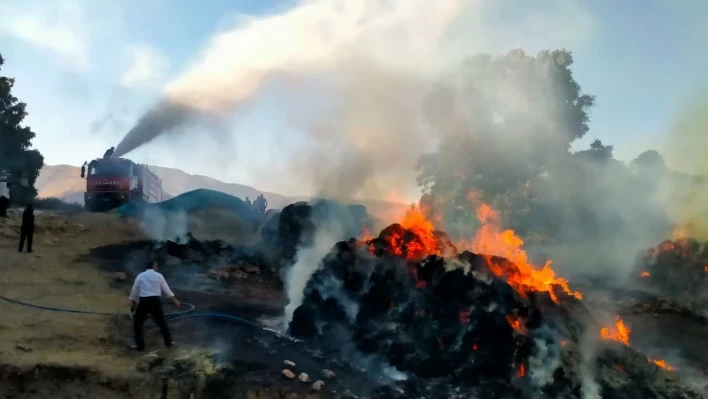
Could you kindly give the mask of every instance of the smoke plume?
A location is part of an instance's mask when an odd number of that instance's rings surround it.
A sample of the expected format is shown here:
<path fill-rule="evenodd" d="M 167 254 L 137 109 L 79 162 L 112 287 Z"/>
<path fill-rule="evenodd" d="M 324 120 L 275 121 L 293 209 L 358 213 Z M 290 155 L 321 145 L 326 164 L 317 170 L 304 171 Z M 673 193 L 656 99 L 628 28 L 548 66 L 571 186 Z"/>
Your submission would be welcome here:
<path fill-rule="evenodd" d="M 198 61 L 188 71 L 165 88 L 163 101 L 144 115 L 116 148 L 116 156 L 123 155 L 187 122 L 194 115 L 227 115 L 257 94 L 267 80 L 284 75 L 294 76 L 352 70 L 346 65 L 353 61 L 379 67 L 387 65 L 395 70 L 422 70 L 436 50 L 445 31 L 465 7 L 473 2 L 465 0 L 449 0 L 433 4 L 422 0 L 384 2 L 378 1 L 319 1 L 302 2 L 291 10 L 264 18 L 242 18 L 237 28 L 219 35 L 212 40 Z"/>
<path fill-rule="evenodd" d="M 288 269 L 285 281 L 285 289 L 289 301 L 285 308 L 285 325 L 289 323 L 296 308 L 302 304 L 305 288 L 310 278 L 318 268 L 323 257 L 330 251 L 332 247 L 339 239 L 339 234 L 333 236 L 327 229 L 319 228 L 314 238 L 314 246 L 301 248 L 298 252 L 296 263 Z"/>
<path fill-rule="evenodd" d="M 270 164 L 267 171 L 251 171 L 251 175 L 263 175 L 275 189 L 291 188 L 295 177 L 298 189 L 332 197 L 379 196 L 386 186 L 404 186 L 400 191 L 406 193 L 415 187 L 414 168 L 417 158 L 431 142 L 418 118 L 423 98 L 439 72 L 464 55 L 463 50 L 473 41 L 479 45 L 481 36 L 487 36 L 482 25 L 472 23 L 481 11 L 482 0 L 448 0 L 437 2 L 422 0 L 318 0 L 299 2 L 291 9 L 267 17 L 242 17 L 235 29 L 221 33 L 212 39 L 197 61 L 182 75 L 165 87 L 162 101 L 143 115 L 116 148 L 115 156 L 122 156 L 184 125 L 196 117 L 227 117 L 260 94 L 269 83 L 277 82 L 279 94 L 289 102 L 281 111 L 290 121 L 301 144 L 283 169 L 274 174 Z M 309 85 L 301 86 L 301 82 L 314 82 L 315 90 Z"/>
<path fill-rule="evenodd" d="M 160 241 L 174 240 L 180 242 L 186 241 L 188 230 L 188 216 L 186 212 L 180 210 L 178 211 L 167 212 L 156 207 L 146 207 L 142 214 L 140 221 L 140 227 L 143 232 L 153 240 Z"/>
<path fill-rule="evenodd" d="M 680 234 L 703 240 L 708 240 L 708 221 L 705 217 L 708 212 L 708 185 L 704 176 L 708 176 L 708 157 L 705 150 L 708 146 L 708 89 L 689 98 L 676 116 L 671 133 L 666 142 L 666 155 L 668 163 L 679 172 L 662 181 L 662 200 L 666 202 L 666 207 L 681 230 Z"/>
<path fill-rule="evenodd" d="M 114 153 L 114 157 L 120 157 L 154 140 L 162 134 L 169 132 L 191 119 L 196 113 L 194 110 L 187 106 L 165 100 L 151 109 L 141 117 L 137 123 L 125 136 L 115 149 Z"/>

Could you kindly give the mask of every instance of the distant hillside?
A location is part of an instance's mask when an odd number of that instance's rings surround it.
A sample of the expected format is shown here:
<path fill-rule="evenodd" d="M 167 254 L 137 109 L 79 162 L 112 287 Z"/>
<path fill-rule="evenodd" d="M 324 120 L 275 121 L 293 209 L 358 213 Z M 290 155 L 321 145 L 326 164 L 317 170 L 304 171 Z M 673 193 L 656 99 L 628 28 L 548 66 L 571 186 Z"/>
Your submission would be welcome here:
<path fill-rule="evenodd" d="M 199 175 L 192 175 L 178 169 L 162 167 L 156 167 L 152 168 L 163 181 L 163 190 L 173 195 L 178 195 L 187 192 L 199 189 L 208 189 L 223 192 L 234 196 L 243 199 L 247 197 L 252 200 L 262 193 L 268 201 L 269 207 L 276 208 L 280 208 L 297 200 L 308 200 L 307 196 L 297 199 L 284 196 L 280 194 L 269 192 L 264 192 L 250 186 L 232 183 L 226 183 L 207 176 Z"/>
<path fill-rule="evenodd" d="M 226 183 L 206 176 L 189 174 L 179 169 L 160 167 L 153 167 L 154 172 L 163 180 L 164 200 L 187 192 L 199 189 L 208 189 L 223 192 L 242 199 L 248 198 L 253 199 L 262 193 L 268 201 L 270 208 L 281 208 L 293 202 L 310 200 L 312 197 L 289 197 L 281 194 L 261 191 L 253 187 L 234 183 Z M 80 167 L 65 165 L 45 166 L 41 171 L 36 184 L 40 197 L 57 197 L 69 202 L 83 203 L 83 194 L 85 190 L 85 180 L 80 178 Z M 408 205 L 376 200 L 356 201 L 367 207 L 368 211 L 374 216 L 387 219 L 395 215 L 401 215 Z"/>
<path fill-rule="evenodd" d="M 80 177 L 80 168 L 75 166 L 63 165 L 51 166 L 45 165 L 41 170 L 36 185 L 39 197 L 57 197 L 69 202 L 79 203 L 83 204 L 84 200 L 84 193 L 86 186 L 85 180 Z"/>

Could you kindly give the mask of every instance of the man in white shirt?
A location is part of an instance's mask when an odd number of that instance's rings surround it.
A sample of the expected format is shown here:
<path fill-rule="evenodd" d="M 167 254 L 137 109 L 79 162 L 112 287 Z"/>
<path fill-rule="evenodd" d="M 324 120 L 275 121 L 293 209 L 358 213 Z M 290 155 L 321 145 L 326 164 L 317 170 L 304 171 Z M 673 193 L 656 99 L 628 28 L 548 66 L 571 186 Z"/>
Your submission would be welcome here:
<path fill-rule="evenodd" d="M 146 270 L 138 275 L 135 280 L 130 296 L 131 304 L 131 313 L 135 311 L 134 320 L 134 331 L 135 345 L 130 348 L 135 350 L 142 351 L 146 350 L 143 335 L 143 325 L 149 314 L 160 329 L 166 346 L 171 348 L 172 342 L 170 332 L 167 325 L 161 303 L 161 296 L 164 295 L 172 300 L 176 307 L 180 307 L 180 303 L 176 298 L 167 284 L 162 274 L 158 273 L 158 264 L 154 261 L 150 261 L 147 265 Z"/>

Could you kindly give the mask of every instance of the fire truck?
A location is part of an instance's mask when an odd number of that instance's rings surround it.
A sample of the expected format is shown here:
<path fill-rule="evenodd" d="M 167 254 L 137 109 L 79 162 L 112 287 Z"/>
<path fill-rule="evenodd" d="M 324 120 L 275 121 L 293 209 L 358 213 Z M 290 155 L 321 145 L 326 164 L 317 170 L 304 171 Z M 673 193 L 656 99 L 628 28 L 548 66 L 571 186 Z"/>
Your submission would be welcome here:
<path fill-rule="evenodd" d="M 150 203 L 161 202 L 163 197 L 162 182 L 154 172 L 150 171 L 147 165 L 137 164 L 130 160 L 122 158 L 103 157 L 84 164 L 81 169 L 81 177 L 86 179 L 86 191 L 84 195 L 85 208 L 92 212 L 106 211 L 120 206 L 127 203 Z"/>

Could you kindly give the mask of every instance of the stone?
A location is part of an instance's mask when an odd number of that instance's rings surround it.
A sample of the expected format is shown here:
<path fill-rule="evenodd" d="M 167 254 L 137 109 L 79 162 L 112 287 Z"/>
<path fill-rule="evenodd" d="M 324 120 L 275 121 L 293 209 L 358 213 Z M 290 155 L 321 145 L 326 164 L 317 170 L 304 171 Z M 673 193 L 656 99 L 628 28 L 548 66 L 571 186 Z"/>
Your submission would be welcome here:
<path fill-rule="evenodd" d="M 313 382 L 312 388 L 313 390 L 318 392 L 323 388 L 325 384 L 323 381 L 319 380 L 314 383 Z"/>
<path fill-rule="evenodd" d="M 289 368 L 295 368 L 297 364 L 289 360 L 284 360 L 284 365 Z"/>
<path fill-rule="evenodd" d="M 325 378 L 330 379 L 332 379 L 336 377 L 336 373 L 334 371 L 326 369 L 324 369 L 322 370 L 322 374 Z"/>
<path fill-rule="evenodd" d="M 136 366 L 136 370 L 143 372 L 149 371 L 158 366 L 162 364 L 165 360 L 158 354 L 154 352 L 142 357 L 138 362 Z"/>
<path fill-rule="evenodd" d="M 117 272 L 113 274 L 113 277 L 114 281 L 119 282 L 123 282 L 127 280 L 127 277 L 125 273 L 121 272 Z"/>
<path fill-rule="evenodd" d="M 292 371 L 288 369 L 285 369 L 281 371 L 281 373 L 285 378 L 290 379 L 295 379 L 296 376 L 295 375 Z"/>
<path fill-rule="evenodd" d="M 241 270 L 249 274 L 260 274 L 260 269 L 256 266 L 246 264 L 241 266 Z"/>
<path fill-rule="evenodd" d="M 240 270 L 236 270 L 236 271 L 231 272 L 230 275 L 231 278 L 237 280 L 247 280 L 248 278 L 248 274 Z"/>
<path fill-rule="evenodd" d="M 26 345 L 22 344 L 16 344 L 15 347 L 18 350 L 29 353 L 30 352 L 34 351 L 33 350 L 32 348 Z"/>
<path fill-rule="evenodd" d="M 304 373 L 302 373 L 298 376 L 298 380 L 304 383 L 308 383 L 312 381 L 311 380 L 308 374 Z"/>

